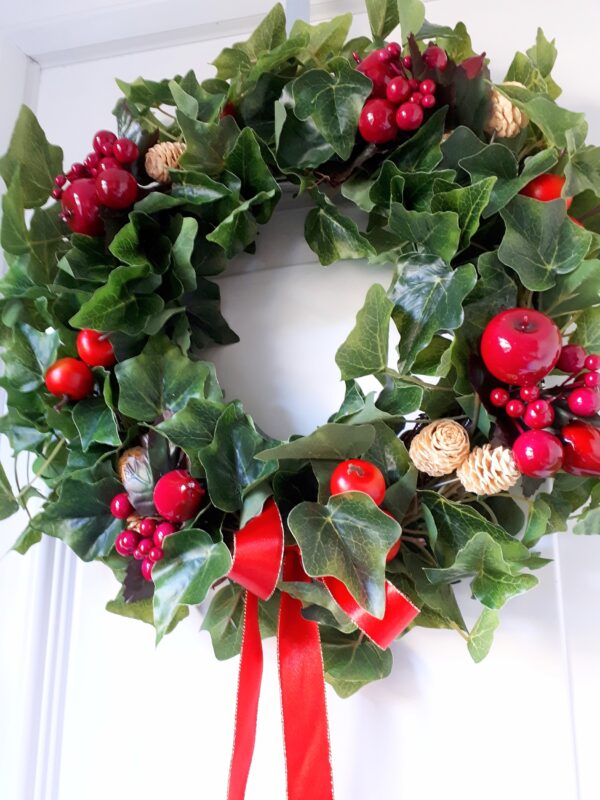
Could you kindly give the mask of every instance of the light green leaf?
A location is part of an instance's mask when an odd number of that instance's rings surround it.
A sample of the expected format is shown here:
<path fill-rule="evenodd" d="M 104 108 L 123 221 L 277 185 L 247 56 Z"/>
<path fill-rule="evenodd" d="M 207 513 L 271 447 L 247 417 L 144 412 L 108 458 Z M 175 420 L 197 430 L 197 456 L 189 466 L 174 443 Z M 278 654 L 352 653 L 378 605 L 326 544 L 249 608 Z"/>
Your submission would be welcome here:
<path fill-rule="evenodd" d="M 352 23 L 352 13 L 346 13 L 320 23 L 311 25 L 299 18 L 295 21 L 290 32 L 290 38 L 304 34 L 308 34 L 308 42 L 304 49 L 297 55 L 297 59 L 305 66 L 311 65 L 316 66 L 321 64 L 340 54 Z"/>
<path fill-rule="evenodd" d="M 549 145 L 563 148 L 567 147 L 567 133 L 570 132 L 579 146 L 585 139 L 588 127 L 583 113 L 575 113 L 562 108 L 546 97 L 533 93 L 529 89 L 513 85 L 499 84 L 496 88 L 526 113 L 528 117 L 543 133 Z"/>
<path fill-rule="evenodd" d="M 522 539 L 522 543 L 529 548 L 534 547 L 547 532 L 548 524 L 551 514 L 551 509 L 547 502 L 541 497 L 537 497 L 530 508 L 525 530 Z"/>
<path fill-rule="evenodd" d="M 341 260 L 348 259 L 367 258 L 374 255 L 374 249 L 365 237 L 360 233 L 356 224 L 348 217 L 340 213 L 336 206 L 324 195 L 320 192 L 314 195 L 317 206 L 309 212 L 305 224 L 305 238 L 310 247 L 318 256 L 321 264 L 328 265 Z"/>
<path fill-rule="evenodd" d="M 402 203 L 392 202 L 390 208 L 390 213 L 388 227 L 390 231 L 400 238 L 402 242 L 411 243 L 416 252 L 427 253 L 436 255 L 449 263 L 458 250 L 461 233 L 458 214 L 450 211 L 433 213 L 407 210 Z"/>
<path fill-rule="evenodd" d="M 286 443 L 258 452 L 255 458 L 264 461 L 298 459 L 307 460 L 333 460 L 340 461 L 350 458 L 356 458 L 362 456 L 373 443 L 375 436 L 375 429 L 370 425 L 357 425 L 349 426 L 337 423 L 328 423 L 319 427 L 312 433 L 306 436 L 294 439 Z"/>
<path fill-rule="evenodd" d="M 336 352 L 336 362 L 341 372 L 342 379 L 346 380 L 385 371 L 388 363 L 388 346 L 390 318 L 394 306 L 381 285 L 375 283 L 368 291 L 365 302 L 356 317 L 356 324 L 346 340 Z"/>
<path fill-rule="evenodd" d="M 481 662 L 488 654 L 493 642 L 494 633 L 500 623 L 500 619 L 497 610 L 488 608 L 484 609 L 469 635 L 467 643 L 468 649 L 471 656 L 476 663 Z"/>
<path fill-rule="evenodd" d="M 225 160 L 239 134 L 239 129 L 233 118 L 228 115 L 223 118 L 217 123 L 207 123 L 197 120 L 193 120 L 178 111 L 177 120 L 185 139 L 186 149 L 180 160 L 181 167 L 192 170 L 205 173 L 211 177 L 218 177 L 225 167 Z"/>
<path fill-rule="evenodd" d="M 366 0 L 366 6 L 371 32 L 374 39 L 384 39 L 396 28 L 399 23 L 398 8 L 398 0 Z"/>
<path fill-rule="evenodd" d="M 410 33 L 417 34 L 421 28 L 425 20 L 425 7 L 422 0 L 397 0 L 399 21 L 402 34 L 402 41 L 406 42 Z"/>
<path fill-rule="evenodd" d="M 600 307 L 596 307 L 585 309 L 577 318 L 577 328 L 570 338 L 570 342 L 582 345 L 587 351 L 595 353 L 600 351 Z"/>
<path fill-rule="evenodd" d="M 390 650 L 382 650 L 361 634 L 346 635 L 331 628 L 322 628 L 321 641 L 325 679 L 341 698 L 346 698 L 351 696 L 366 684 L 387 677 L 392 671 L 392 654 Z"/>
<path fill-rule="evenodd" d="M 0 520 L 6 519 L 16 512 L 18 509 L 18 505 L 3 467 L 0 463 Z"/>
<path fill-rule="evenodd" d="M 106 404 L 103 397 L 92 397 L 80 401 L 73 407 L 73 419 L 80 436 L 82 449 L 86 452 L 93 443 L 115 446 L 120 445 L 121 441 L 119 436 L 117 423 L 114 413 Z"/>
<path fill-rule="evenodd" d="M 458 213 L 458 220 L 461 231 L 460 250 L 467 247 L 478 228 L 481 215 L 488 205 L 493 187 L 497 179 L 493 177 L 485 178 L 471 185 L 436 194 L 432 199 L 431 207 L 433 212 L 446 211 L 452 211 Z"/>

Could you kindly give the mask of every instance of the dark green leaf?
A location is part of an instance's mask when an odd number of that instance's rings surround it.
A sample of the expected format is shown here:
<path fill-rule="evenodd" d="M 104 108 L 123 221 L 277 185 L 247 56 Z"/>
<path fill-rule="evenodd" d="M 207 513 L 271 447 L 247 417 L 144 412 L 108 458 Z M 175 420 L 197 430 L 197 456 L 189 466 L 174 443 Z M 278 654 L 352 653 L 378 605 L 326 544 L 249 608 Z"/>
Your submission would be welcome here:
<path fill-rule="evenodd" d="M 73 419 L 80 436 L 82 449 L 86 451 L 93 443 L 119 446 L 121 442 L 118 431 L 117 421 L 113 412 L 106 404 L 103 397 L 92 397 L 80 401 L 73 407 Z"/>
<path fill-rule="evenodd" d="M 336 207 L 326 196 L 319 192 L 315 196 L 317 207 L 310 211 L 305 221 L 305 233 L 306 241 L 319 258 L 321 264 L 328 265 L 337 261 L 347 259 L 367 258 L 375 253 L 373 248 L 366 238 L 360 233 L 356 224 L 348 217 L 340 213 Z"/>
<path fill-rule="evenodd" d="M 298 459 L 307 460 L 323 459 L 339 461 L 363 455 L 373 443 L 375 436 L 375 429 L 370 425 L 357 425 L 349 426 L 337 423 L 329 423 L 319 427 L 312 433 L 308 435 L 257 453 L 255 458 L 264 461 Z"/>
<path fill-rule="evenodd" d="M 356 324 L 346 340 L 336 352 L 336 362 L 340 370 L 342 379 L 346 380 L 385 371 L 388 363 L 388 345 L 390 320 L 393 306 L 382 286 L 375 283 L 369 290 L 364 304 L 356 316 Z"/>
<path fill-rule="evenodd" d="M 452 211 L 458 213 L 458 222 L 461 230 L 460 249 L 467 247 L 478 228 L 481 215 L 488 205 L 493 187 L 496 181 L 496 177 L 489 177 L 467 186 L 436 194 L 432 199 L 431 207 L 433 212 L 446 211 Z"/>
<path fill-rule="evenodd" d="M 391 202 L 388 228 L 404 243 L 410 243 L 416 252 L 433 254 L 448 262 L 453 258 L 458 249 L 461 234 L 458 215 L 452 211 L 432 213 L 407 210 L 402 203 Z"/>
<path fill-rule="evenodd" d="M 370 682 L 387 677 L 392 670 L 392 655 L 390 650 L 382 650 L 358 632 L 352 635 L 347 635 L 330 628 L 323 628 L 321 635 L 321 641 L 325 679 L 342 699 L 349 697 Z"/>

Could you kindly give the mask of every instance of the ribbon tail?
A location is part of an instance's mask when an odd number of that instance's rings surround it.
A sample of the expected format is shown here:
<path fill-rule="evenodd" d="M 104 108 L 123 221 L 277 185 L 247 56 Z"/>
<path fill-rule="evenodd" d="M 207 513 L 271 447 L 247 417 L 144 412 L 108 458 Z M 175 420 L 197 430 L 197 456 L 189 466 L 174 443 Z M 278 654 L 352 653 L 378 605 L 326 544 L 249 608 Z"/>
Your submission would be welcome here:
<path fill-rule="evenodd" d="M 263 669 L 263 652 L 259 624 L 258 597 L 250 592 L 246 592 L 243 635 L 240 662 L 234 740 L 229 777 L 227 800 L 240 800 L 244 799 L 254 749 L 256 734 L 258 707 Z"/>
<path fill-rule="evenodd" d="M 301 602 L 282 592 L 278 630 L 279 666 L 288 794 L 288 800 L 333 800 L 333 785 L 322 657 L 318 625 L 304 618 L 301 613 Z M 289 548 L 286 552 L 284 574 L 285 580 L 306 580 L 299 556 Z"/>

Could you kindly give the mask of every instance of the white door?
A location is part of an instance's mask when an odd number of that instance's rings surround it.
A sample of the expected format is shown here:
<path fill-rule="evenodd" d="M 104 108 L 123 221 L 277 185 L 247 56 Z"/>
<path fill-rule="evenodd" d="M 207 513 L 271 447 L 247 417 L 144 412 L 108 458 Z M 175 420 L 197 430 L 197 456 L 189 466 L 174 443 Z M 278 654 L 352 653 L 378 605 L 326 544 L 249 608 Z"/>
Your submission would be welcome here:
<path fill-rule="evenodd" d="M 152 629 L 103 611 L 118 589 L 110 573 L 99 565 L 80 565 L 60 543 L 49 540 L 23 558 L 11 553 L 0 562 L 0 799 L 5 800 L 95 800 L 225 798 L 234 713 L 238 661 L 216 662 L 207 633 L 200 633 L 201 613 L 194 613 L 155 650 Z M 517 800 L 597 800 L 600 780 L 596 741 L 600 704 L 600 622 L 600 538 L 548 538 L 543 547 L 555 563 L 543 572 L 539 589 L 508 604 L 489 659 L 473 666 L 462 641 L 452 632 L 417 630 L 396 646 L 393 675 L 343 702 L 328 690 L 336 795 L 340 800 L 396 799 Z M 96 129 L 112 127 L 111 110 L 119 93 L 112 77 L 157 79 L 194 69 L 201 78 L 212 74 L 209 63 L 224 46 L 245 37 L 270 5 L 269 0 L 119 2 L 56 0 L 52 6 L 36 1 L 8 12 L 0 54 L 1 143 L 6 145 L 10 120 L 23 96 L 34 106 L 50 140 L 64 146 L 66 163 L 82 158 Z M 212 353 L 228 397 L 240 397 L 261 426 L 277 437 L 307 432 L 336 409 L 342 394 L 333 353 L 349 331 L 369 284 L 387 279 L 387 271 L 358 263 L 319 267 L 302 238 L 303 210 L 289 209 L 262 233 L 257 257 L 222 282 L 225 315 L 243 338 L 240 344 Z M 595 79 L 600 20 L 594 0 L 572 0 L 568 10 L 557 0 L 506 0 L 502 4 L 472 0 L 434 0 L 428 17 L 443 24 L 465 19 L 477 48 L 486 49 L 500 78 L 514 51 L 531 45 L 538 24 L 559 40 L 558 82 L 564 87 L 564 105 L 589 114 L 592 137 L 600 141 L 600 104 Z M 256 753 L 247 800 L 284 798 L 285 786 L 275 648 L 268 641 Z M 314 21 L 360 5 L 333 0 L 313 3 Z M 0 552 L 6 550 L 20 529 L 14 519 L 2 524 Z M 367 31 L 366 15 L 356 17 L 355 33 Z M 3 441 L 3 462 L 10 463 Z"/>

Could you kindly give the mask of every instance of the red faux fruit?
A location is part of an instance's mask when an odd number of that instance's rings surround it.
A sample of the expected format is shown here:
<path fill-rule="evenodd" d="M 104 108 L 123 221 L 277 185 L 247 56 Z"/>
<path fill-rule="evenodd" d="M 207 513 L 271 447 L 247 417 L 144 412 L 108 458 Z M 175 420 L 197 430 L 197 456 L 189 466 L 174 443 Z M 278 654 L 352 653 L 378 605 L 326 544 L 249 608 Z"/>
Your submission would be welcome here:
<path fill-rule="evenodd" d="M 60 200 L 62 197 L 63 191 L 60 187 L 55 187 L 51 192 L 51 197 L 56 200 Z"/>
<path fill-rule="evenodd" d="M 332 473 L 330 481 L 330 491 L 332 495 L 353 491 L 363 492 L 370 496 L 377 505 L 381 504 L 385 496 L 386 485 L 384 477 L 378 467 L 368 461 L 357 459 L 351 459 L 340 463 Z"/>
<path fill-rule="evenodd" d="M 122 547 L 127 550 L 127 555 L 132 555 L 138 545 L 140 538 L 136 532 L 131 530 L 127 530 L 120 534 L 118 538 L 120 538 Z"/>
<path fill-rule="evenodd" d="M 139 156 L 139 150 L 137 145 L 130 139 L 123 137 L 115 140 L 112 147 L 112 154 L 116 160 L 122 164 L 130 164 L 136 161 Z"/>
<path fill-rule="evenodd" d="M 96 192 L 94 179 L 89 178 L 80 178 L 74 180 L 62 193 L 61 204 L 65 219 L 70 229 L 75 233 L 83 234 L 91 236 L 100 236 L 104 231 L 104 225 L 100 213 L 100 206 Z"/>
<path fill-rule="evenodd" d="M 145 538 L 153 538 L 157 525 L 156 521 L 151 518 L 145 518 L 140 521 L 139 529 L 140 535 Z"/>
<path fill-rule="evenodd" d="M 600 386 L 600 374 L 596 372 L 587 372 L 583 377 L 585 386 L 592 389 L 596 388 Z"/>
<path fill-rule="evenodd" d="M 134 508 L 129 500 L 127 493 L 123 492 L 116 495 L 112 500 L 110 506 L 111 515 L 118 519 L 126 519 L 134 513 Z"/>
<path fill-rule="evenodd" d="M 585 225 L 579 220 L 570 215 L 567 215 L 571 222 L 572 222 L 577 226 L 581 228 L 585 229 Z"/>
<path fill-rule="evenodd" d="M 58 187 L 60 188 L 64 186 L 67 181 L 66 175 L 62 174 L 58 174 L 54 179 L 54 184 Z"/>
<path fill-rule="evenodd" d="M 507 390 L 501 387 L 497 387 L 490 392 L 490 401 L 494 406 L 499 407 L 504 407 L 509 399 L 509 394 Z"/>
<path fill-rule="evenodd" d="M 571 412 L 579 416 L 587 417 L 595 415 L 600 408 L 600 393 L 595 389 L 587 387 L 577 388 L 570 392 L 567 399 L 567 403 Z"/>
<path fill-rule="evenodd" d="M 75 358 L 65 357 L 58 360 L 48 368 L 45 377 L 45 383 L 49 392 L 56 396 L 61 397 L 65 396 L 69 399 L 75 401 L 81 400 L 92 393 L 94 384 L 93 374 L 87 365 Z"/>
<path fill-rule="evenodd" d="M 424 116 L 424 112 L 420 105 L 412 102 L 407 102 L 400 105 L 396 113 L 396 124 L 399 129 L 405 131 L 412 131 L 418 129 L 422 124 Z"/>
<path fill-rule="evenodd" d="M 197 480 L 191 476 L 189 472 L 179 469 L 167 473 L 160 478 L 156 484 L 153 497 L 155 506 L 160 516 L 171 522 L 182 522 L 193 518 L 198 512 L 205 494 L 205 490 Z"/>
<path fill-rule="evenodd" d="M 136 547 L 133 552 L 133 556 L 135 560 L 141 561 L 145 558 L 143 554 L 141 552 L 138 547 Z"/>
<path fill-rule="evenodd" d="M 156 547 L 151 548 L 148 554 L 148 557 L 151 562 L 155 563 L 163 559 L 164 555 L 163 551 L 160 547 Z"/>
<path fill-rule="evenodd" d="M 128 556 L 132 554 L 135 548 L 129 549 L 128 542 L 125 538 L 129 532 L 126 531 L 121 533 L 116 537 L 115 544 L 115 549 L 118 554 L 124 557 Z"/>
<path fill-rule="evenodd" d="M 568 344 L 563 346 L 558 360 L 556 366 L 561 371 L 571 374 L 577 373 L 584 368 L 586 357 L 586 352 L 583 347 L 575 344 Z"/>
<path fill-rule="evenodd" d="M 445 50 L 436 45 L 429 45 L 423 54 L 423 58 L 425 62 L 430 69 L 437 69 L 443 72 L 446 68 L 448 63 L 448 56 Z"/>
<path fill-rule="evenodd" d="M 561 198 L 566 179 L 562 176 L 546 173 L 535 178 L 526 185 L 520 192 L 520 194 L 540 201 L 547 202 Z M 564 198 L 568 209 L 572 203 L 573 197 Z"/>
<path fill-rule="evenodd" d="M 96 133 L 93 138 L 93 145 L 94 151 L 100 155 L 112 155 L 112 147 L 117 138 L 115 134 L 106 130 L 101 130 Z"/>
<path fill-rule="evenodd" d="M 393 544 L 388 553 L 386 557 L 386 563 L 388 563 L 394 559 L 398 553 L 400 549 L 401 545 L 401 538 L 399 538 L 396 543 Z"/>
<path fill-rule="evenodd" d="M 235 117 L 236 113 L 236 108 L 233 102 L 229 101 L 225 103 L 225 104 L 220 112 L 219 117 L 223 118 L 227 116 Z"/>
<path fill-rule="evenodd" d="M 121 163 L 111 156 L 108 156 L 101 159 L 98 164 L 97 167 L 98 172 L 104 171 L 104 170 L 116 168 L 117 169 L 121 169 L 122 167 Z"/>
<path fill-rule="evenodd" d="M 138 545 L 138 549 L 140 553 L 144 556 L 148 556 L 150 550 L 154 547 L 154 543 L 152 538 L 142 538 Z"/>
<path fill-rule="evenodd" d="M 413 78 L 409 79 L 409 85 L 411 92 L 415 92 L 419 90 L 419 81 Z"/>
<path fill-rule="evenodd" d="M 141 573 L 144 579 L 149 582 L 152 581 L 152 571 L 154 564 L 149 558 L 144 558 L 141 565 Z"/>
<path fill-rule="evenodd" d="M 412 57 L 409 55 L 402 57 L 402 63 L 404 67 L 408 70 L 412 70 Z"/>
<path fill-rule="evenodd" d="M 522 474 L 532 477 L 541 478 L 549 477 L 560 469 L 563 458 L 563 448 L 559 439 L 551 433 L 541 430 L 531 430 L 523 433 L 515 440 L 512 450 L 516 465 Z"/>
<path fill-rule="evenodd" d="M 95 151 L 88 154 L 84 160 L 84 165 L 90 170 L 98 166 L 100 160 L 100 156 Z"/>
<path fill-rule="evenodd" d="M 413 93 L 412 93 L 409 98 L 409 102 L 414 103 L 418 105 L 422 105 L 423 95 L 418 91 Z"/>
<path fill-rule="evenodd" d="M 436 97 L 432 94 L 426 94 L 422 96 L 421 102 L 421 106 L 426 109 L 433 108 L 436 104 Z"/>
<path fill-rule="evenodd" d="M 535 429 L 542 429 L 550 426 L 554 420 L 555 416 L 554 410 L 551 404 L 547 401 L 543 399 L 538 399 L 528 404 L 523 417 L 525 424 L 529 427 Z"/>
<path fill-rule="evenodd" d="M 173 534 L 177 531 L 176 527 L 172 524 L 168 522 L 163 522 L 158 524 L 154 532 L 153 539 L 155 546 L 162 547 L 165 538 Z"/>
<path fill-rule="evenodd" d="M 66 175 L 66 177 L 69 181 L 73 182 L 74 180 L 88 176 L 88 172 L 86 168 L 83 164 L 77 162 L 72 164 L 69 170 Z"/>
<path fill-rule="evenodd" d="M 384 49 L 374 51 L 369 54 L 357 65 L 356 69 L 370 79 L 373 85 L 371 96 L 373 98 L 384 98 L 386 94 L 386 87 L 390 80 L 397 75 L 398 69 L 390 68 L 391 55 Z"/>
<path fill-rule="evenodd" d="M 521 388 L 519 394 L 522 400 L 527 401 L 531 401 L 539 399 L 540 394 L 540 388 L 536 385 L 531 386 L 525 386 Z"/>
<path fill-rule="evenodd" d="M 396 108 L 390 101 L 379 98 L 375 98 L 367 101 L 362 109 L 359 120 L 359 131 L 364 140 L 370 143 L 377 144 L 384 144 L 391 141 L 396 138 L 398 131 L 395 119 Z"/>
<path fill-rule="evenodd" d="M 594 354 L 588 355 L 585 359 L 584 364 L 585 368 L 591 371 L 595 371 L 600 369 L 600 355 Z"/>
<path fill-rule="evenodd" d="M 514 418 L 518 418 L 522 416 L 525 410 L 525 405 L 522 401 L 515 399 L 509 401 L 506 405 L 506 411 L 509 417 Z"/>
<path fill-rule="evenodd" d="M 123 169 L 110 168 L 99 172 L 95 180 L 95 187 L 98 199 L 101 204 L 109 208 L 120 210 L 128 208 L 136 201 L 138 193 L 138 186 L 136 181 L 132 174 Z"/>
<path fill-rule="evenodd" d="M 553 369 L 559 358 L 561 350 L 561 337 L 559 329 L 551 319 L 539 311 L 525 308 L 512 308 L 499 313 L 486 326 L 480 344 L 480 352 L 485 365 L 491 374 L 503 382 L 520 386 L 531 386 L 536 384 Z"/>
<path fill-rule="evenodd" d="M 419 92 L 423 95 L 429 95 L 427 94 L 433 95 L 436 90 L 436 84 L 433 80 L 427 79 L 422 81 L 419 85 Z"/>
<path fill-rule="evenodd" d="M 396 60 L 400 58 L 401 54 L 401 47 L 399 43 L 395 42 L 391 42 L 386 46 L 386 50 L 389 55 L 391 60 Z"/>
<path fill-rule="evenodd" d="M 407 100 L 411 93 L 411 92 L 408 80 L 402 76 L 397 76 L 391 80 L 387 85 L 386 92 L 386 96 L 389 101 L 397 105 Z"/>
<path fill-rule="evenodd" d="M 90 366 L 95 367 L 103 367 L 108 368 L 113 366 L 116 362 L 116 358 L 111 344 L 106 335 L 100 332 L 89 329 L 82 329 L 77 336 L 77 351 L 81 359 Z"/>
<path fill-rule="evenodd" d="M 600 430 L 590 424 L 580 421 L 575 421 L 563 427 L 561 433 L 564 445 L 564 452 L 563 469 L 572 475 L 600 477 Z"/>

